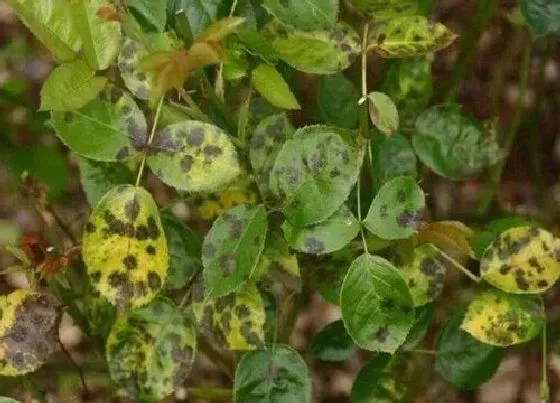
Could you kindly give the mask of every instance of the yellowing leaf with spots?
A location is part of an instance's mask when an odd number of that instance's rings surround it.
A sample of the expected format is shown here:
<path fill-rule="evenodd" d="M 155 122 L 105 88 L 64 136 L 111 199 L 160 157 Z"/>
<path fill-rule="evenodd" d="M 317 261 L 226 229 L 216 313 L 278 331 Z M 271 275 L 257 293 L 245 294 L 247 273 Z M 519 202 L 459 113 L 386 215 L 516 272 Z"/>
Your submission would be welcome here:
<path fill-rule="evenodd" d="M 140 401 L 159 401 L 169 395 L 184 382 L 191 370 L 195 355 L 196 343 L 196 332 L 191 320 L 168 298 L 158 297 L 148 305 L 131 310 L 119 317 L 113 326 L 106 343 L 106 357 L 111 377 L 119 389 L 119 395 L 136 399 Z"/>
<path fill-rule="evenodd" d="M 219 344 L 230 350 L 253 350 L 263 348 L 265 343 L 264 333 L 265 317 L 265 310 L 263 300 L 255 284 L 248 284 L 238 291 L 224 296 L 193 304 L 193 308 L 197 322 L 204 332 L 210 336 Z"/>
<path fill-rule="evenodd" d="M 515 227 L 502 232 L 490 245 L 485 251 L 481 260 L 481 273 L 483 278 L 495 287 L 507 292 L 519 294 L 528 293 L 532 294 L 543 292 L 554 285 L 560 275 L 560 245 L 550 232 L 534 227 Z"/>
<path fill-rule="evenodd" d="M 232 182 L 241 172 L 236 151 L 227 134 L 217 126 L 197 121 L 186 121 L 168 126 L 164 129 L 157 132 L 153 140 L 147 163 L 156 175 L 164 182 L 180 190 L 191 192 L 206 192 L 215 191 Z"/>
<path fill-rule="evenodd" d="M 41 367 L 58 348 L 58 330 L 62 312 L 59 305 L 52 297 L 26 290 L 18 290 L 6 296 L 0 296 L 0 376 L 17 376 L 34 371 Z"/>
<path fill-rule="evenodd" d="M 506 346 L 523 343 L 532 339 L 540 333 L 545 320 L 544 312 L 538 299 L 533 296 L 507 294 L 496 289 L 491 289 L 479 295 L 471 302 L 462 324 L 461 328 L 483 343 L 500 346 Z"/>
<path fill-rule="evenodd" d="M 132 306 L 140 306 L 149 302 L 161 289 L 168 272 L 168 249 L 157 207 L 152 197 L 145 189 L 128 185 L 119 185 L 103 196 L 90 216 L 83 237 L 83 256 L 93 286 L 106 298 L 120 309 Z"/>

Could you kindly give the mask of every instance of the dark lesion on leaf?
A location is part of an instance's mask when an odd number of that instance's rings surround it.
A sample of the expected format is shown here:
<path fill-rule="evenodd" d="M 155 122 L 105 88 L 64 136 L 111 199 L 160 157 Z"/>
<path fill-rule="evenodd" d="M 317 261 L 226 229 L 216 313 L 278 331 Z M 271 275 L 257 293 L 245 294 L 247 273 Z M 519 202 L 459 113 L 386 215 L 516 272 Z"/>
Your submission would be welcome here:
<path fill-rule="evenodd" d="M 304 244 L 304 248 L 307 253 L 318 254 L 322 253 L 325 249 L 325 247 L 324 242 L 318 239 L 313 237 L 310 237 L 305 239 Z"/>
<path fill-rule="evenodd" d="M 389 331 L 387 326 L 383 326 L 378 329 L 375 334 L 375 338 L 378 342 L 383 343 L 385 343 L 387 340 L 389 336 Z"/>
<path fill-rule="evenodd" d="M 132 199 L 126 202 L 124 206 L 124 211 L 127 218 L 131 221 L 135 221 L 138 216 L 140 209 L 140 205 L 138 199 L 136 195 L 134 195 Z"/>
<path fill-rule="evenodd" d="M 419 210 L 415 211 L 406 210 L 397 216 L 397 222 L 400 227 L 407 228 L 417 229 L 418 228 L 423 215 L 423 211 Z"/>

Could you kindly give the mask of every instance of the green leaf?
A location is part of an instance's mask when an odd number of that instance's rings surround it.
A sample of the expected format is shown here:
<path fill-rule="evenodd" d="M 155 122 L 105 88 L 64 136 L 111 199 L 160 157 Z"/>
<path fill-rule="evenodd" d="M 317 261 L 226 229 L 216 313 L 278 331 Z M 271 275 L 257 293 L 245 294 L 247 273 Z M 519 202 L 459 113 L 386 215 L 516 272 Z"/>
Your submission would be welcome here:
<path fill-rule="evenodd" d="M 365 227 L 374 234 L 383 239 L 391 240 L 408 238 L 417 232 L 425 205 L 425 197 L 424 193 L 413 177 L 407 176 L 400 176 L 384 184 L 371 204 L 368 214 L 364 221 Z"/>
<path fill-rule="evenodd" d="M 328 325 L 315 335 L 311 342 L 309 349 L 309 354 L 313 357 L 325 361 L 330 361 L 334 362 L 346 360 L 352 356 L 358 351 L 358 347 L 354 343 L 352 339 L 348 334 L 342 320 L 337 320 Z"/>
<path fill-rule="evenodd" d="M 487 134 L 481 124 L 468 115 L 456 104 L 450 104 L 442 106 L 431 107 L 423 112 L 416 121 L 416 130 L 412 138 L 413 146 L 420 160 L 438 175 L 454 180 L 459 180 L 479 172 L 484 169 L 499 162 L 503 157 L 503 153 L 496 141 Z"/>
<path fill-rule="evenodd" d="M 67 62 L 76 59 L 77 53 L 81 47 L 81 40 L 74 20 L 72 17 L 72 11 L 74 7 L 71 0 L 60 0 L 56 1 L 50 0 L 10 0 L 9 3 L 14 9 L 24 24 L 30 29 L 34 36 L 46 46 L 56 59 L 62 62 Z"/>
<path fill-rule="evenodd" d="M 325 221 L 308 227 L 299 227 L 291 225 L 289 221 L 285 221 L 282 227 L 285 238 L 292 248 L 302 252 L 314 254 L 326 254 L 341 249 L 352 241 L 358 234 L 360 230 L 360 224 L 346 205 L 343 205 L 340 209 Z"/>
<path fill-rule="evenodd" d="M 391 263 L 381 257 L 364 254 L 358 258 L 352 263 L 344 280 L 340 296 L 340 301 L 344 323 L 348 332 L 359 347 L 367 350 L 394 353 L 405 341 L 408 333 L 414 323 L 414 313 L 413 302 L 405 280 Z"/>
<path fill-rule="evenodd" d="M 297 130 L 292 139 L 286 141 L 278 155 L 270 176 L 270 188 L 284 203 L 283 212 L 288 220 L 294 225 L 300 227 L 321 222 L 325 220 L 338 210 L 347 198 L 356 181 L 363 157 L 363 153 L 354 146 L 347 143 L 343 138 L 352 138 L 354 133 L 332 127 L 318 125 L 305 127 Z"/>
<path fill-rule="evenodd" d="M 234 382 L 234 391 L 233 402 L 238 403 L 279 403 L 290 402 L 307 403 L 311 401 L 311 382 L 306 364 L 297 352 L 287 345 L 277 344 L 267 350 L 249 352 L 243 355 L 237 367 Z"/>
<path fill-rule="evenodd" d="M 133 309 L 120 316 L 115 323 L 107 340 L 106 349 L 106 357 L 111 377 L 119 389 L 119 394 L 142 401 L 154 401 L 163 399 L 169 395 L 184 382 L 191 370 L 195 355 L 196 342 L 195 338 L 196 332 L 191 320 L 186 316 L 167 298 L 159 297 L 146 306 Z"/>
<path fill-rule="evenodd" d="M 528 295 L 511 295 L 496 289 L 490 289 L 476 296 L 470 304 L 468 310 L 460 327 L 478 340 L 484 343 L 503 347 L 527 342 L 537 336 L 545 323 L 545 316 L 542 305 L 537 297 Z"/>
<path fill-rule="evenodd" d="M 127 6 L 135 11 L 160 32 L 164 31 L 167 17 L 167 1 L 139 0 L 128 0 L 126 4 Z"/>
<path fill-rule="evenodd" d="M 202 260 L 204 268 L 204 281 L 206 298 L 214 298 L 225 295 L 237 290 L 252 276 L 264 247 L 267 229 L 267 217 L 264 205 L 254 206 L 241 205 L 230 210 L 221 216 L 213 223 L 212 227 L 204 239 L 202 251 Z"/>
<path fill-rule="evenodd" d="M 95 77 L 95 71 L 90 68 L 83 60 L 78 60 L 73 62 L 60 65 L 53 70 L 45 82 L 41 90 L 41 103 L 40 110 L 69 111 L 81 108 L 94 99 L 98 95 L 108 82 L 107 77 Z"/>
<path fill-rule="evenodd" d="M 220 5 L 222 4 L 222 0 L 175 0 L 175 10 L 183 10 L 187 17 L 193 37 L 195 37 L 207 27 L 217 20 Z"/>
<path fill-rule="evenodd" d="M 404 15 L 392 18 L 385 22 L 374 26 L 370 33 L 369 44 L 369 48 L 375 50 L 382 58 L 402 58 L 419 56 L 438 51 L 443 49 L 450 45 L 458 36 L 450 31 L 443 25 L 439 23 L 431 24 L 427 18 L 419 15 L 413 16 Z"/>
<path fill-rule="evenodd" d="M 400 133 L 396 133 L 391 136 L 387 136 L 377 131 L 373 133 L 371 141 L 372 161 L 372 167 L 371 171 L 374 178 L 374 190 L 377 192 L 382 185 L 395 178 L 406 175 L 413 177 L 417 177 L 417 159 L 409 139 Z"/>
<path fill-rule="evenodd" d="M 419 0 L 351 0 L 351 3 L 360 9 L 368 13 L 373 17 L 374 21 L 380 21 L 402 16 L 405 15 L 414 15 L 418 13 L 420 4 Z"/>
<path fill-rule="evenodd" d="M 168 126 L 164 129 L 156 132 L 151 147 L 151 152 L 147 159 L 147 163 L 155 174 L 164 182 L 180 190 L 191 192 L 203 192 L 216 191 L 232 182 L 241 172 L 236 151 L 227 134 L 223 130 L 216 126 L 198 121 L 186 121 Z"/>
<path fill-rule="evenodd" d="M 436 353 L 435 370 L 446 380 L 456 387 L 462 389 L 473 389 L 492 378 L 497 369 L 504 355 L 504 349 L 480 342 L 460 328 L 465 314 L 458 311 L 445 322 L 436 338 Z"/>
<path fill-rule="evenodd" d="M 7 295 L 0 296 L 0 348 L 0 376 L 18 376 L 37 370 L 59 349 L 59 341 L 58 334 L 62 313 L 60 304 L 49 295 L 41 294 L 27 290 L 19 289 Z"/>
<path fill-rule="evenodd" d="M 386 94 L 379 92 L 372 92 L 368 94 L 369 106 L 369 115 L 372 122 L 380 131 L 389 136 L 398 130 L 399 123 L 399 118 L 397 109 L 394 103 Z"/>
<path fill-rule="evenodd" d="M 332 28 L 337 21 L 339 5 L 339 0 L 264 0 L 263 5 L 270 14 L 282 21 L 304 31 Z"/>
<path fill-rule="evenodd" d="M 306 272 L 308 272 L 313 286 L 326 301 L 334 305 L 340 305 L 340 293 L 344 279 L 348 271 L 349 266 L 356 257 L 356 253 L 352 252 L 349 248 L 345 248 L 332 254 L 321 255 L 320 257 L 316 257 L 309 261 L 304 260 L 302 263 Z"/>
<path fill-rule="evenodd" d="M 134 179 L 132 173 L 128 167 L 124 164 L 99 162 L 80 157 L 76 157 L 80 171 L 80 179 L 83 190 L 90 206 L 94 207 L 101 198 L 104 195 L 116 185 L 132 183 Z"/>
<path fill-rule="evenodd" d="M 83 300 L 83 312 L 88 324 L 88 337 L 98 337 L 101 345 L 105 342 L 117 317 L 117 311 L 116 307 L 112 305 L 95 289 L 91 285 L 87 287 Z"/>
<path fill-rule="evenodd" d="M 268 32 L 274 35 L 272 42 L 273 47 L 279 58 L 297 70 L 315 74 L 332 74 L 344 70 L 354 62 L 360 53 L 361 43 L 359 36 L 348 24 L 337 23 L 333 29 L 307 32 L 298 30 L 281 24 L 274 20 L 267 27 Z"/>
<path fill-rule="evenodd" d="M 115 187 L 102 197 L 91 214 L 85 229 L 82 241 L 82 253 L 92 285 L 106 298 L 120 309 L 140 306 L 150 302 L 162 288 L 168 272 L 168 248 L 157 207 L 151 195 L 145 189 L 131 185 L 120 185 Z"/>
<path fill-rule="evenodd" d="M 264 62 L 272 63 L 276 62 L 278 58 L 272 46 L 272 42 L 265 36 L 260 33 L 255 31 L 239 29 L 236 33 L 236 37 L 248 53 L 254 56 L 260 57 Z"/>
<path fill-rule="evenodd" d="M 524 18 L 529 26 L 531 33 L 535 36 L 545 35 L 549 33 L 556 33 L 560 32 L 560 0 L 520 0 L 520 8 Z"/>
<path fill-rule="evenodd" d="M 147 124 L 143 114 L 131 97 L 116 87 L 110 87 L 100 93 L 98 97 L 82 108 L 74 111 L 62 112 L 52 112 L 52 123 L 57 134 L 66 145 L 74 152 L 84 157 L 99 161 L 121 161 L 134 155 L 136 151 L 144 146 L 147 140 Z"/>
<path fill-rule="evenodd" d="M 550 232 L 534 227 L 515 227 L 502 232 L 489 246 L 485 251 L 481 260 L 481 274 L 484 279 L 494 286 L 506 292 L 520 294 L 533 294 L 542 293 L 554 285 L 560 276 L 560 263 L 557 258 L 560 254 L 560 244 Z"/>
<path fill-rule="evenodd" d="M 328 125 L 351 129 L 355 129 L 358 125 L 359 117 L 359 110 L 358 103 L 360 98 L 360 94 L 358 90 L 350 81 L 346 79 L 342 73 L 337 73 L 332 75 L 323 76 L 319 83 L 317 99 L 318 114 L 320 119 Z"/>
<path fill-rule="evenodd" d="M 406 342 L 403 346 L 403 350 L 412 350 L 416 348 L 419 343 L 423 340 L 431 325 L 434 313 L 434 304 L 427 304 L 422 306 L 415 308 L 415 320 L 413 325 L 407 336 Z"/>
<path fill-rule="evenodd" d="M 252 82 L 258 92 L 274 106 L 283 109 L 299 109 L 301 108 L 297 100 L 286 82 L 280 73 L 272 66 L 266 63 L 261 63 L 258 67 L 253 70 L 251 76 Z"/>

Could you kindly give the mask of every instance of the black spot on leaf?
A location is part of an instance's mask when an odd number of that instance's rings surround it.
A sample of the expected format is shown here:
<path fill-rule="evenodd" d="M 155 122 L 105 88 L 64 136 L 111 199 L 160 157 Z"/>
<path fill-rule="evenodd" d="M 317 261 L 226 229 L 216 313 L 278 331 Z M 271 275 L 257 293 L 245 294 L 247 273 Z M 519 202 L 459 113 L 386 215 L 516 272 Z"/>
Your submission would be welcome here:
<path fill-rule="evenodd" d="M 389 332 L 387 326 L 385 326 L 380 328 L 379 328 L 375 334 L 375 337 L 377 341 L 381 343 L 385 343 L 387 341 L 389 334 Z"/>
<path fill-rule="evenodd" d="M 137 266 L 137 260 L 135 256 L 129 255 L 124 258 L 123 259 L 123 263 L 126 268 L 126 269 L 131 270 L 136 268 Z"/>
<path fill-rule="evenodd" d="M 304 242 L 304 247 L 307 253 L 318 254 L 324 251 L 325 249 L 323 241 L 320 240 L 316 238 L 307 238 Z"/>
<path fill-rule="evenodd" d="M 212 259 L 215 255 L 217 251 L 217 249 L 212 243 L 206 242 L 208 243 L 204 243 L 202 250 L 202 256 L 207 259 Z"/>
<path fill-rule="evenodd" d="M 126 217 L 131 221 L 137 220 L 136 219 L 139 213 L 140 207 L 138 200 L 136 196 L 133 197 L 133 198 L 125 203 L 124 209 Z"/>
<path fill-rule="evenodd" d="M 181 159 L 180 164 L 181 170 L 186 173 L 188 173 L 190 170 L 194 162 L 194 160 L 192 156 L 190 155 L 186 155 Z"/>
<path fill-rule="evenodd" d="M 151 270 L 148 274 L 148 285 L 152 290 L 156 290 L 160 288 L 161 286 L 161 280 L 160 276 L 156 273 L 152 271 Z"/>
<path fill-rule="evenodd" d="M 146 248 L 146 253 L 149 255 L 154 256 L 156 254 L 156 250 L 154 246 L 152 245 L 148 245 Z"/>
<path fill-rule="evenodd" d="M 189 145 L 193 147 L 198 147 L 202 145 L 205 136 L 204 131 L 202 128 L 195 128 L 191 130 L 186 134 L 186 140 Z"/>

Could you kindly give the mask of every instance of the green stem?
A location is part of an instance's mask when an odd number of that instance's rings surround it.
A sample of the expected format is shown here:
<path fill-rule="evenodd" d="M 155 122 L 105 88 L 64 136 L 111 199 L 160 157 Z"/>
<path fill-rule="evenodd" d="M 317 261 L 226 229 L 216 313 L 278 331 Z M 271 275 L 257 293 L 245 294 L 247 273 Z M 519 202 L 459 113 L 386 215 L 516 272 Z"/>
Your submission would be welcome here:
<path fill-rule="evenodd" d="M 153 140 L 157 126 L 161 113 L 164 97 L 161 97 L 156 110 L 156 114 L 154 120 L 151 132 L 147 142 L 146 147 L 150 146 Z M 137 176 L 135 186 L 138 187 L 140 183 L 145 167 L 147 155 L 146 149 L 144 151 L 140 167 Z"/>
<path fill-rule="evenodd" d="M 547 362 L 547 327 L 546 320 L 542 332 L 542 378 L 540 386 L 540 391 L 541 403 L 549 402 L 550 396 L 548 380 L 547 371 L 548 367 Z M 541 303 L 543 311 L 546 318 L 546 312 L 545 307 L 544 300 L 541 296 Z"/>
<path fill-rule="evenodd" d="M 451 264 L 462 272 L 468 277 L 475 282 L 479 283 L 482 279 L 476 276 L 450 256 L 441 250 L 437 248 L 437 252 L 447 259 Z M 429 244 L 432 248 L 436 249 L 433 245 Z"/>
<path fill-rule="evenodd" d="M 422 349 L 416 349 L 408 351 L 415 354 L 430 355 L 436 355 L 437 353 L 438 352 L 434 350 Z"/>
<path fill-rule="evenodd" d="M 188 395 L 194 397 L 201 399 L 214 400 L 220 400 L 231 399 L 232 395 L 232 390 L 225 388 L 188 388 Z"/>

